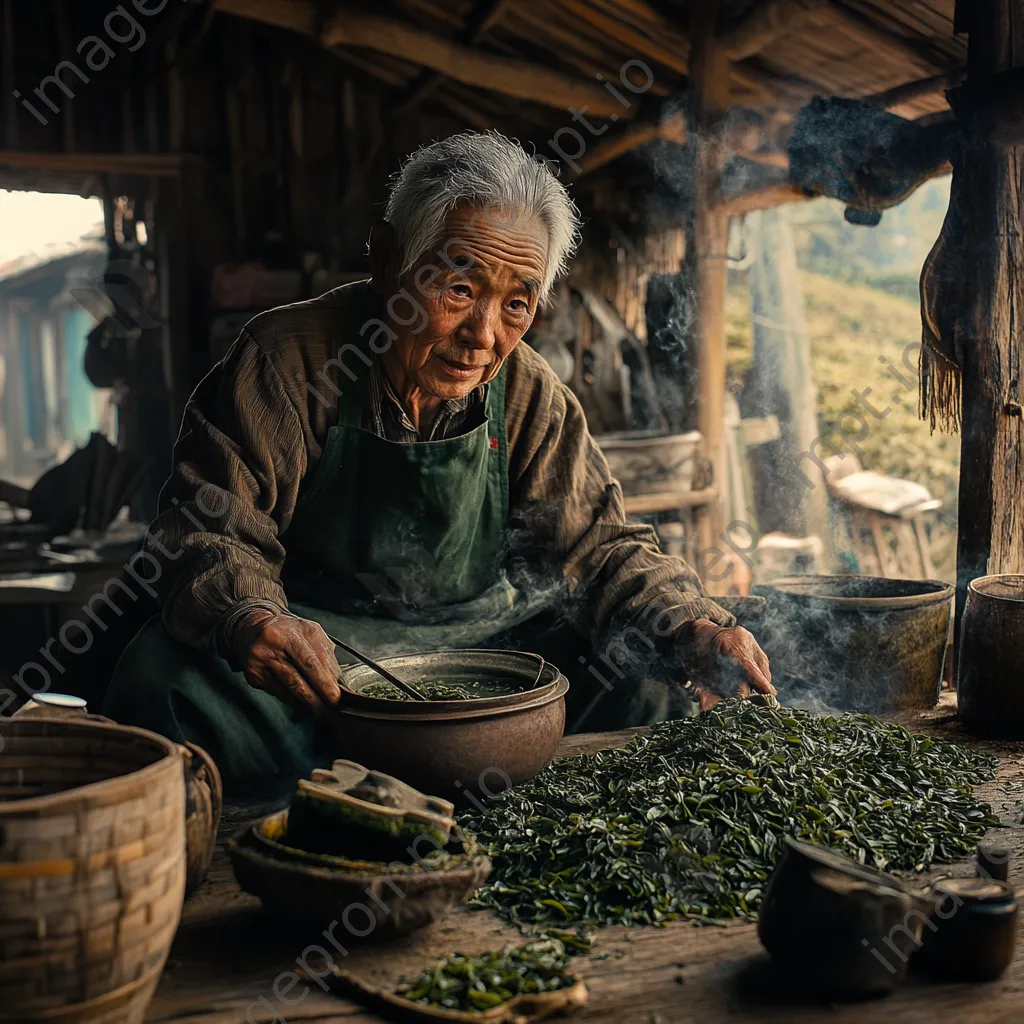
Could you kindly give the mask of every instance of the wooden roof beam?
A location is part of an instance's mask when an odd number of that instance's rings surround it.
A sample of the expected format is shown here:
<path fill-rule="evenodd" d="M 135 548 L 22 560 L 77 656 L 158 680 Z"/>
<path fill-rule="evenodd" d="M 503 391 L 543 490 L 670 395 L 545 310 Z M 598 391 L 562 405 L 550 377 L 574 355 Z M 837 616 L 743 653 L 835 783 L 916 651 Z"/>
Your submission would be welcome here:
<path fill-rule="evenodd" d="M 681 112 L 677 112 L 657 123 L 635 123 L 628 126 L 611 138 L 604 138 L 598 143 L 590 148 L 579 160 L 579 169 L 572 177 L 578 178 L 591 173 L 621 156 L 655 140 L 671 141 L 681 145 L 685 144 L 687 139 L 687 128 L 685 115 Z"/>
<path fill-rule="evenodd" d="M 499 24 L 511 4 L 511 0 L 489 0 L 472 11 L 463 28 L 456 37 L 457 42 L 472 46 L 480 42 L 492 28 Z M 444 74 L 423 72 L 417 81 L 411 85 L 404 96 L 400 97 L 396 105 L 396 113 L 400 115 L 411 110 L 435 93 L 445 78 Z"/>
<path fill-rule="evenodd" d="M 946 92 L 963 81 L 966 71 L 960 70 L 932 76 L 916 81 L 903 84 L 876 94 L 863 97 L 865 101 L 888 109 Z"/>
<path fill-rule="evenodd" d="M 689 70 L 690 41 L 687 36 L 661 17 L 659 13 L 643 4 L 633 4 L 634 7 L 649 17 L 652 28 L 656 28 L 656 36 L 595 8 L 581 0 L 560 0 L 559 8 L 585 21 L 637 56 L 651 59 L 681 74 L 687 74 Z"/>
<path fill-rule="evenodd" d="M 428 67 L 466 85 L 493 90 L 519 99 L 561 108 L 586 108 L 588 114 L 598 117 L 623 116 L 623 105 L 607 90 L 596 83 L 570 77 L 544 67 L 490 53 L 486 53 L 415 28 L 395 19 L 357 13 L 344 12 L 329 20 L 319 36 L 324 46 L 348 46 L 373 50 Z"/>
<path fill-rule="evenodd" d="M 61 152 L 35 152 L 16 150 L 0 149 L 0 168 L 8 168 L 92 175 L 106 174 L 158 178 L 174 178 L 181 174 L 185 158 L 177 154 Z"/>
<path fill-rule="evenodd" d="M 301 33 L 317 40 L 326 47 L 349 47 L 382 53 L 431 69 L 468 86 L 489 89 L 519 99 L 559 108 L 585 108 L 591 117 L 625 117 L 621 103 L 607 90 L 595 82 L 579 79 L 534 64 L 475 50 L 468 46 L 416 28 L 396 19 L 351 11 L 342 12 L 329 19 L 318 33 L 315 6 L 312 0 L 214 0 L 216 10 Z"/>
<path fill-rule="evenodd" d="M 739 22 L 718 37 L 719 44 L 733 61 L 740 61 L 758 54 L 778 39 L 790 33 L 804 24 L 809 16 L 829 4 L 832 0 L 763 0 Z"/>
<path fill-rule="evenodd" d="M 269 25 L 311 36 L 315 36 L 316 18 L 314 3 L 297 0 L 215 0 L 214 5 L 216 11 L 247 18 Z"/>
<path fill-rule="evenodd" d="M 818 197 L 812 194 L 806 193 L 787 181 L 776 182 L 730 196 L 718 198 L 714 207 L 721 213 L 729 217 L 741 216 L 752 211 L 766 209 L 785 204 L 804 201 Z"/>

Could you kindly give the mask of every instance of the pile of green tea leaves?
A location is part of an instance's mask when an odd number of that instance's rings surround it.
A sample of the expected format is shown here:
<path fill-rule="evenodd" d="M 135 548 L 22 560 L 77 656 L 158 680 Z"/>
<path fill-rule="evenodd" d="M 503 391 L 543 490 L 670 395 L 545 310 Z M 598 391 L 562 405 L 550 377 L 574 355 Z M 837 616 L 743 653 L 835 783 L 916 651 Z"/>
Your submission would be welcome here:
<path fill-rule="evenodd" d="M 442 701 L 447 700 L 461 700 L 470 699 L 471 695 L 467 690 L 457 685 L 439 681 L 435 682 L 418 683 L 417 687 L 428 700 Z M 360 692 L 365 696 L 381 699 L 408 701 L 412 698 L 393 683 L 384 681 L 367 684 Z"/>
<path fill-rule="evenodd" d="M 683 918 L 701 921 L 754 916 L 784 835 L 831 847 L 877 869 L 922 871 L 934 861 L 951 862 L 970 852 L 987 829 L 999 823 L 988 806 L 973 799 L 971 785 L 991 777 L 996 759 L 949 742 L 915 735 L 864 715 L 820 716 L 792 709 L 759 707 L 748 701 L 728 700 L 694 718 L 659 725 L 622 748 L 556 761 L 533 781 L 516 787 L 460 821 L 491 854 L 495 870 L 473 904 L 495 908 L 508 921 L 519 923 L 661 924 Z"/>
<path fill-rule="evenodd" d="M 461 1011 L 482 1012 L 500 1005 L 519 995 L 551 992 L 571 987 L 577 980 L 568 968 L 573 954 L 590 952 L 590 939 L 583 934 L 549 932 L 533 941 L 477 955 L 455 954 L 446 961 L 426 970 L 414 981 L 397 989 L 398 994 L 411 1001 Z"/>

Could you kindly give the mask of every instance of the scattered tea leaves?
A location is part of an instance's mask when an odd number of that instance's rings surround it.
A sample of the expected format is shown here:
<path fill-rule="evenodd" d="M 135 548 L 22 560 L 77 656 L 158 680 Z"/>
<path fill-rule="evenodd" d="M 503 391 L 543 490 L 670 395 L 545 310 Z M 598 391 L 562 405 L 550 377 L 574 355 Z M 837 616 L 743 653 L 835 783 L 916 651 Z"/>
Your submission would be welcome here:
<path fill-rule="evenodd" d="M 755 916 L 783 835 L 836 848 L 877 869 L 924 870 L 932 861 L 949 862 L 969 853 L 988 828 L 999 824 L 989 807 L 974 800 L 970 786 L 991 777 L 996 759 L 947 741 L 918 736 L 865 715 L 826 716 L 727 700 L 694 718 L 659 725 L 622 748 L 556 761 L 541 775 L 462 819 L 463 826 L 488 848 L 495 865 L 490 883 L 478 894 L 474 905 L 494 907 L 509 922 L 537 924 L 662 924 L 685 917 L 698 922 Z"/>
<path fill-rule="evenodd" d="M 444 962 L 424 971 L 415 981 L 398 987 L 397 994 L 416 1002 L 460 1011 L 483 1012 L 500 1005 L 519 995 L 551 992 L 571 987 L 577 980 L 569 969 L 571 955 L 590 952 L 590 938 L 584 933 L 548 932 L 534 941 L 473 956 L 457 953 Z"/>

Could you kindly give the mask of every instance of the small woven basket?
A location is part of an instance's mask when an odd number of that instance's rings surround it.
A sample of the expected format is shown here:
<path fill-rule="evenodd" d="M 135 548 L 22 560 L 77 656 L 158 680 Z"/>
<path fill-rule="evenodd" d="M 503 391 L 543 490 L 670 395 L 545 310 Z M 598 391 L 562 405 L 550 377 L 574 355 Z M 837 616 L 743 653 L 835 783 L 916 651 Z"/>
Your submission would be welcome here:
<path fill-rule="evenodd" d="M 140 1022 L 154 991 L 180 919 L 185 881 L 184 771 L 181 747 L 145 730 L 86 721 L 23 717 L 0 722 L 0 1024 L 33 1021 L 61 1024 L 130 1024 Z"/>

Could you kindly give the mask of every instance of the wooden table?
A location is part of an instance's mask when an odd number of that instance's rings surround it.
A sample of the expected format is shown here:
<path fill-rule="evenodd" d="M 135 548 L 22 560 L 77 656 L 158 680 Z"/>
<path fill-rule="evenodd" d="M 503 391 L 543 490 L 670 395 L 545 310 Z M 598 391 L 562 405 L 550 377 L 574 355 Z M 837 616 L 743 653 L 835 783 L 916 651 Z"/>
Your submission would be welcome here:
<path fill-rule="evenodd" d="M 576 1020 L 624 1024 L 713 1024 L 726 1021 L 823 1022 L 850 1024 L 879 1019 L 892 1024 L 990 1024 L 1021 1021 L 1024 1005 L 1024 936 L 1019 936 L 1015 961 L 1001 980 L 985 985 L 928 984 L 913 979 L 884 1001 L 846 1005 L 801 1001 L 799 993 L 779 988 L 751 923 L 698 927 L 680 921 L 663 928 L 609 928 L 599 931 L 594 951 L 606 958 L 579 961 L 579 970 L 590 986 L 591 1002 Z M 305 1021 L 380 1024 L 379 1016 L 295 978 L 296 960 L 316 965 L 318 953 L 307 944 L 326 941 L 319 934 L 299 932 L 262 912 L 256 899 L 238 890 L 223 849 L 219 849 L 208 880 L 186 904 L 180 930 L 147 1020 L 164 1024 L 261 1024 Z M 459 909 L 442 921 L 398 942 L 360 948 L 350 945 L 346 957 L 334 951 L 336 962 L 379 983 L 416 973 L 420 967 L 455 951 L 480 952 L 521 938 L 489 912 Z M 1011 878 L 1024 881 L 1024 829 L 1020 824 L 1024 798 L 1024 744 L 979 744 L 1002 757 L 996 780 L 978 791 L 1012 827 L 996 830 L 999 841 L 1012 850 Z M 622 743 L 638 730 L 619 733 L 591 734 L 564 739 L 561 753 L 591 751 Z M 961 740 L 946 705 L 905 724 Z M 969 875 L 967 863 L 943 871 Z"/>

